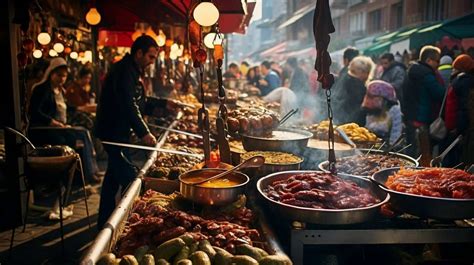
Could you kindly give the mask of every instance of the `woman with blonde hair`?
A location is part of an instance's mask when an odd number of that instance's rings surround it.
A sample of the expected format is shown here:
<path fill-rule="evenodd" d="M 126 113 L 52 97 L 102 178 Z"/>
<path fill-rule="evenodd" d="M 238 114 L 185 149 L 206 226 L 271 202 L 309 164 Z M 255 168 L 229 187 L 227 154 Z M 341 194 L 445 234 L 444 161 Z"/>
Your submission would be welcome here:
<path fill-rule="evenodd" d="M 350 63 L 348 69 L 348 74 L 344 76 L 341 81 L 341 85 L 335 92 L 334 116 L 337 124 L 353 123 L 352 122 L 359 124 L 360 126 L 364 126 L 365 122 L 365 113 L 361 107 L 362 102 L 366 93 L 366 82 L 371 79 L 373 75 L 374 65 L 372 59 L 366 56 L 356 56 Z"/>

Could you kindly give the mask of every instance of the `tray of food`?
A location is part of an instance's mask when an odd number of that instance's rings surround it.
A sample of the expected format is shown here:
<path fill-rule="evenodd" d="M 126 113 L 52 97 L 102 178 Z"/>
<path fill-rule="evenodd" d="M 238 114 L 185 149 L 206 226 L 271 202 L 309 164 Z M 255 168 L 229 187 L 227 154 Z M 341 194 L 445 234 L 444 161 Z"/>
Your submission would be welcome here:
<path fill-rule="evenodd" d="M 298 129 L 286 128 L 279 128 L 271 131 L 268 135 L 258 136 L 246 134 L 242 134 L 242 143 L 245 150 L 250 151 L 275 151 L 295 153 L 299 153 L 307 147 L 309 139 L 313 136 L 311 132 L 303 130 Z"/>
<path fill-rule="evenodd" d="M 349 138 L 360 148 L 366 148 L 377 147 L 382 144 L 382 140 L 373 133 L 366 128 L 358 125 L 354 123 L 350 123 L 344 124 L 338 126 L 334 126 L 335 141 L 339 143 L 345 143 L 344 139 L 343 139 L 335 129 L 338 128 L 342 129 Z M 322 121 L 322 122 L 308 126 L 306 129 L 313 133 L 315 139 L 322 140 L 328 140 L 329 121 L 327 120 Z"/>
<path fill-rule="evenodd" d="M 424 218 L 447 219 L 465 219 L 474 217 L 474 175 L 461 170 L 448 168 L 404 168 L 396 167 L 386 169 L 379 171 L 372 176 L 372 179 L 379 184 L 379 189 L 389 193 L 391 197 L 390 205 L 396 210 L 412 214 Z"/>
<path fill-rule="evenodd" d="M 292 220 L 320 224 L 338 225 L 359 223 L 369 221 L 377 215 L 382 205 L 390 200 L 390 195 L 386 192 L 379 189 L 369 180 L 352 176 L 338 176 L 319 171 L 287 171 L 271 174 L 262 178 L 257 183 L 257 188 L 260 194 L 271 208 L 276 210 L 280 215 Z"/>
<path fill-rule="evenodd" d="M 248 172 L 248 175 L 253 176 L 253 178 L 256 178 L 268 175 L 269 174 L 277 172 L 293 170 L 299 170 L 305 158 L 290 153 L 269 151 L 251 151 L 245 153 L 241 155 L 241 162 L 254 156 L 262 156 L 265 158 L 265 162 L 262 166 L 258 168 L 254 168 L 244 169 L 243 172 Z"/>
<path fill-rule="evenodd" d="M 336 166 L 338 173 L 362 177 L 369 177 L 378 171 L 386 168 L 399 167 L 418 167 L 418 161 L 411 157 L 400 153 L 392 152 L 387 153 L 380 150 L 374 150 L 360 149 L 362 154 L 343 157 L 337 159 Z M 324 161 L 318 165 L 319 169 L 324 171 L 328 171 L 328 161 Z"/>

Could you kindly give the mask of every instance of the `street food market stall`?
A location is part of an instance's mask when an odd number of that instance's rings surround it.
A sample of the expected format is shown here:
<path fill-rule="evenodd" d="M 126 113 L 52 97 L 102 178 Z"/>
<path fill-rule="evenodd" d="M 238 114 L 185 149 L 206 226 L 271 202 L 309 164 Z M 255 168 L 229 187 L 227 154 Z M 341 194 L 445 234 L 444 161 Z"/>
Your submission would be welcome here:
<path fill-rule="evenodd" d="M 317 122 L 305 122 L 297 108 L 283 113 L 280 105 L 263 100 L 259 89 L 242 77 L 224 77 L 225 45 L 223 33 L 244 32 L 249 21 L 254 5 L 242 5 L 243 1 L 162 1 L 148 10 L 138 3 L 119 1 L 113 7 L 106 1 L 97 1 L 98 10 L 110 10 L 103 13 L 104 27 L 98 35 L 100 46 L 131 45 L 134 36 L 151 35 L 160 47 L 156 66 L 166 89 L 179 82 L 182 87 L 165 96 L 177 105 L 165 113 L 144 117 L 148 127 L 157 140 L 156 146 L 142 146 L 136 137 L 129 143 L 102 141 L 103 145 L 112 145 L 149 151 L 143 165 L 123 157 L 137 172 L 137 178 L 123 188 L 122 197 L 105 225 L 81 259 L 81 264 L 312 264 L 324 260 L 324 247 L 355 245 L 459 244 L 465 246 L 474 243 L 474 173 L 469 170 L 436 167 L 435 159 L 432 166 L 421 167 L 420 158 L 407 155 L 405 151 L 408 146 L 401 137 L 391 145 L 367 128 L 354 123 L 336 124 L 332 117 L 335 98 L 331 93 L 334 78 L 329 71 L 331 60 L 327 51 L 332 24 L 327 1 L 318 0 L 315 12 L 314 31 L 318 57 L 316 63 L 327 118 Z M 220 14 L 218 18 L 193 14 L 199 7 L 203 4 Z M 153 21 L 158 6 L 174 14 Z M 183 64 L 185 69 L 183 80 L 171 73 Z M 123 14 L 133 18 L 113 27 Z M 133 8 L 142 14 L 147 23 L 133 13 Z M 145 73 L 143 78 L 148 82 L 152 78 Z M 234 166 L 243 167 L 227 173 Z M 128 32 L 116 33 L 125 28 Z M 210 179 L 224 173 L 220 178 Z M 109 48 L 99 47 L 104 52 Z"/>

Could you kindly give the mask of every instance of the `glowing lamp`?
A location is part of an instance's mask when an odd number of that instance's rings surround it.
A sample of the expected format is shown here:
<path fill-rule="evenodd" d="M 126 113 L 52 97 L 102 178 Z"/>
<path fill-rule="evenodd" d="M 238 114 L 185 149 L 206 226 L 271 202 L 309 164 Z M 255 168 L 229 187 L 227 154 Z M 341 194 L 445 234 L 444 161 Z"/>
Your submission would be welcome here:
<path fill-rule="evenodd" d="M 58 54 L 54 49 L 50 49 L 49 51 L 49 55 L 50 57 L 54 57 L 58 56 Z"/>
<path fill-rule="evenodd" d="M 43 55 L 41 50 L 37 49 L 33 51 L 33 57 L 37 59 L 41 58 L 42 56 Z"/>
<path fill-rule="evenodd" d="M 72 52 L 71 52 L 69 56 L 71 57 L 69 58 L 76 60 L 78 57 L 78 53 L 74 51 Z"/>
<path fill-rule="evenodd" d="M 38 42 L 42 45 L 46 45 L 50 43 L 51 41 L 51 36 L 46 32 L 42 32 L 38 34 L 37 38 Z"/>
<path fill-rule="evenodd" d="M 165 45 L 166 43 L 166 35 L 162 32 L 164 31 L 160 30 L 158 36 L 156 37 L 156 41 L 159 47 L 161 47 Z"/>
<path fill-rule="evenodd" d="M 101 16 L 98 11 L 95 7 L 90 8 L 90 9 L 86 15 L 86 20 L 89 24 L 94 26 L 95 25 L 99 24 L 101 20 Z"/>
<path fill-rule="evenodd" d="M 204 38 L 204 43 L 207 48 L 212 49 L 213 49 L 215 45 L 222 45 L 223 40 L 224 38 L 223 34 L 218 34 L 214 32 L 209 32 Z"/>
<path fill-rule="evenodd" d="M 196 22 L 200 25 L 205 27 L 214 25 L 218 20 L 219 16 L 219 11 L 215 5 L 213 3 L 209 2 L 202 2 L 196 6 L 193 12 L 193 16 Z"/>
<path fill-rule="evenodd" d="M 58 53 L 62 53 L 64 50 L 64 45 L 61 43 L 56 43 L 53 45 L 53 49 Z"/>

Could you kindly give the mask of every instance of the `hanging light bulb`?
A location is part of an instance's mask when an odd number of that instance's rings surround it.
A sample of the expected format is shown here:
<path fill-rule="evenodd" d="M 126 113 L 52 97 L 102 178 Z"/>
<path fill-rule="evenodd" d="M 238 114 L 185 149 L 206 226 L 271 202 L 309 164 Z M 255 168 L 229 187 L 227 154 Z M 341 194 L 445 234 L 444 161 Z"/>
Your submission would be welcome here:
<path fill-rule="evenodd" d="M 74 51 L 70 53 L 70 58 L 76 60 L 78 57 L 78 53 Z"/>
<path fill-rule="evenodd" d="M 221 45 L 222 43 L 224 38 L 223 34 L 218 34 L 214 32 L 209 32 L 204 38 L 204 43 L 206 47 L 210 49 L 214 49 L 214 45 Z"/>
<path fill-rule="evenodd" d="M 218 20 L 219 16 L 219 11 L 215 5 L 213 3 L 209 2 L 202 2 L 196 6 L 193 12 L 193 16 L 196 22 L 200 25 L 205 27 L 214 25 Z"/>
<path fill-rule="evenodd" d="M 157 37 L 156 36 L 156 41 L 159 47 L 161 47 L 165 45 L 166 41 L 166 36 L 161 29 L 160 31 L 159 29 L 159 33 Z"/>
<path fill-rule="evenodd" d="M 54 57 L 58 56 L 58 54 L 54 49 L 50 49 L 49 51 L 49 55 L 50 57 Z"/>
<path fill-rule="evenodd" d="M 61 43 L 56 43 L 53 45 L 53 49 L 58 53 L 62 53 L 64 50 L 64 45 Z"/>
<path fill-rule="evenodd" d="M 46 45 L 50 43 L 51 41 L 51 37 L 46 31 L 42 31 L 42 32 L 38 34 L 37 38 L 38 42 L 42 45 Z"/>
<path fill-rule="evenodd" d="M 177 43 L 173 43 L 170 48 L 172 52 L 173 51 L 178 51 L 179 49 L 179 47 Z"/>
<path fill-rule="evenodd" d="M 41 58 L 42 56 L 43 55 L 41 50 L 37 49 L 33 51 L 33 57 L 37 59 Z"/>
<path fill-rule="evenodd" d="M 92 51 L 88 50 L 87 49 L 84 53 L 84 57 L 86 61 L 92 62 Z"/>
<path fill-rule="evenodd" d="M 95 25 L 99 24 L 101 20 L 101 16 L 97 9 L 94 7 L 92 7 L 88 12 L 86 15 L 86 20 L 89 24 L 94 26 Z"/>
<path fill-rule="evenodd" d="M 178 50 L 171 50 L 170 53 L 169 58 L 173 60 L 177 59 L 178 55 L 177 52 L 178 54 Z"/>

